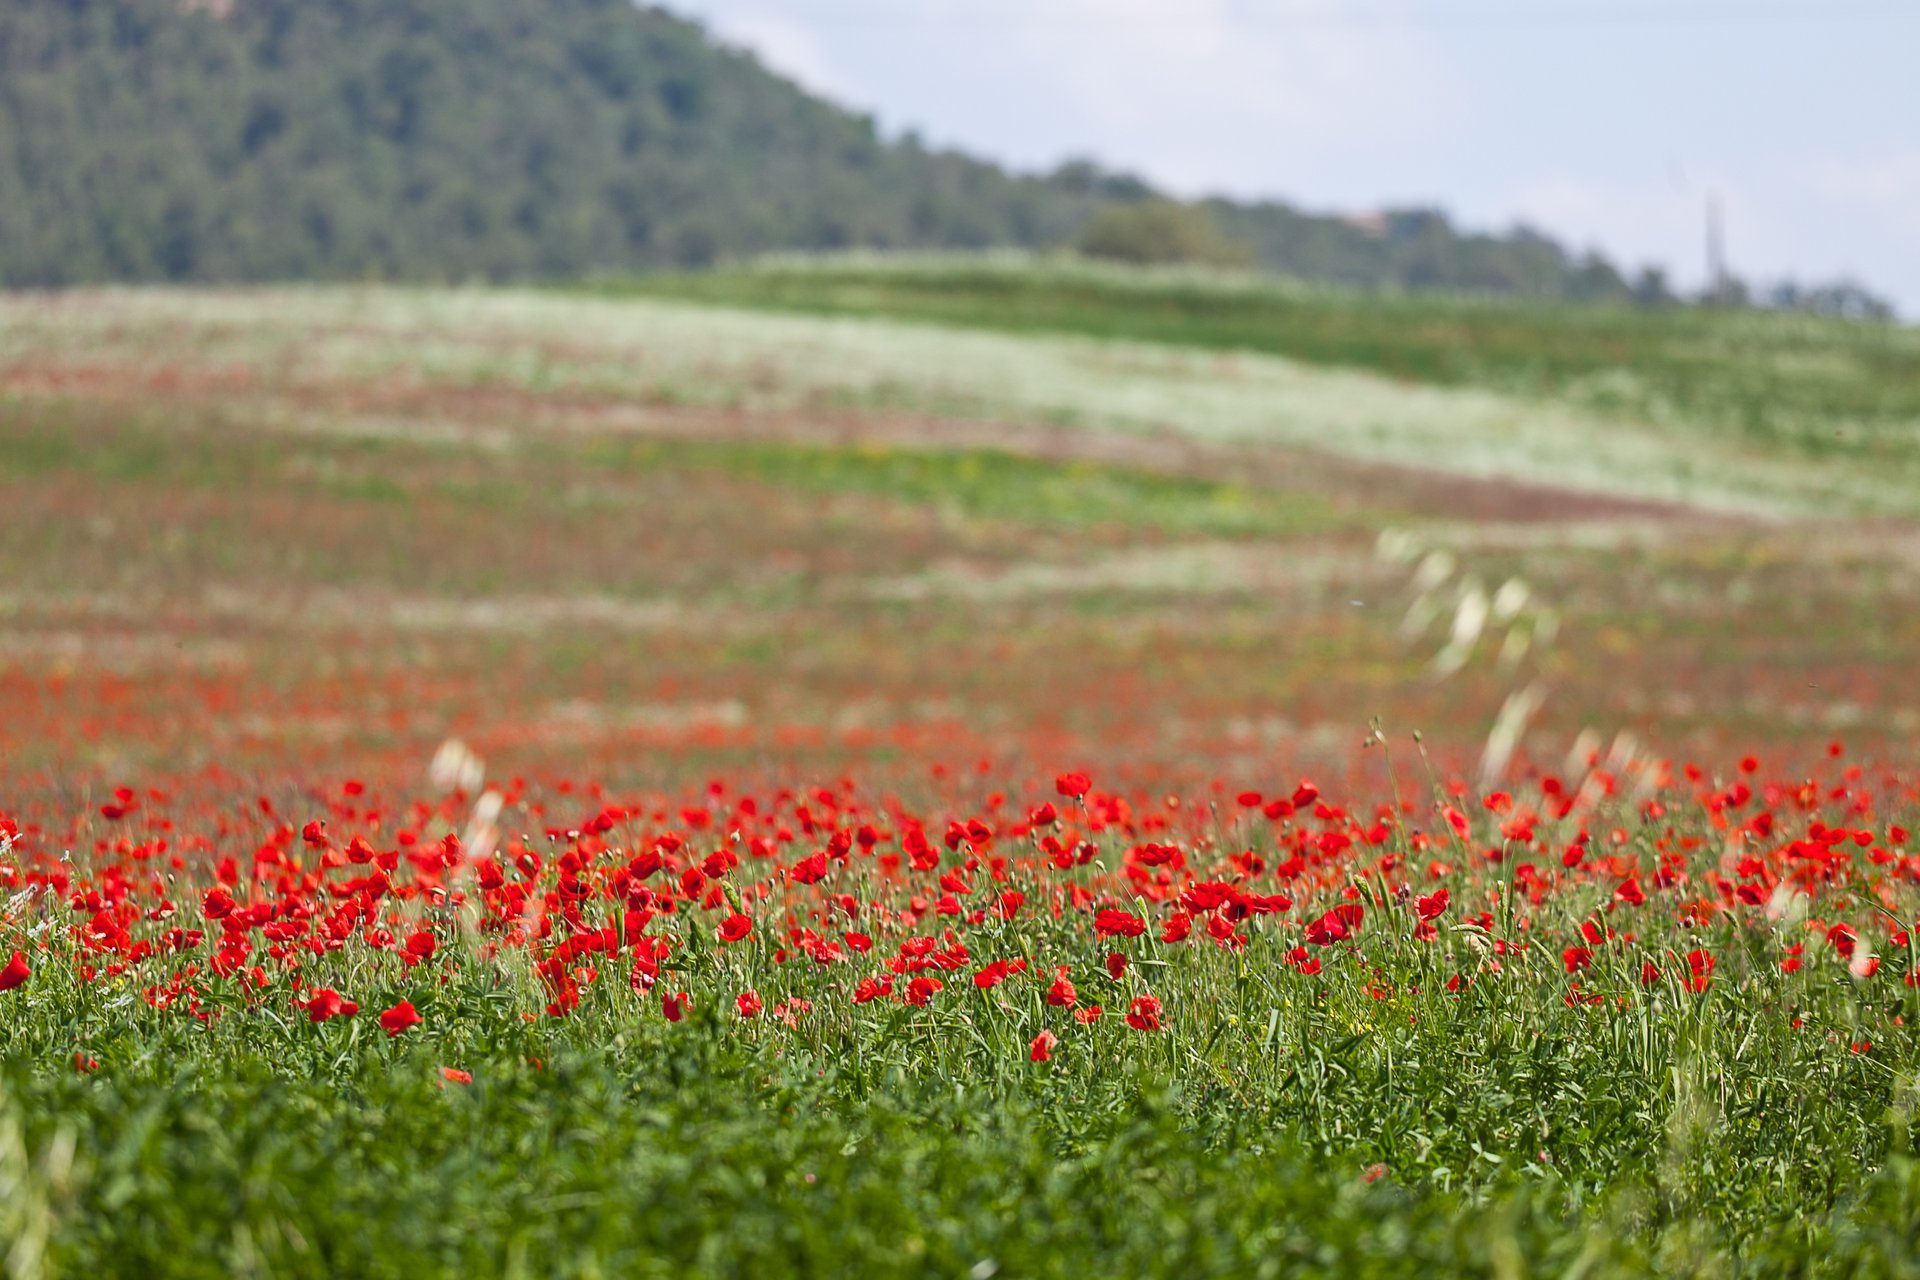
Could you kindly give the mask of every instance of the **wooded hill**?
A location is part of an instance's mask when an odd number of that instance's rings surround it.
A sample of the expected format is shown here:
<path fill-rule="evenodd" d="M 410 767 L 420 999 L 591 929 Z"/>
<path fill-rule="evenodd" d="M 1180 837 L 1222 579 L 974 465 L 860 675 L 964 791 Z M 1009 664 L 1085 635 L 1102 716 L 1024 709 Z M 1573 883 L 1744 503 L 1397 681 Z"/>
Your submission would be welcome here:
<path fill-rule="evenodd" d="M 680 17 L 620 0 L 9 0 L 0 7 L 0 286 L 40 286 L 112 280 L 417 279 L 556 279 L 691 266 L 773 250 L 1091 246 L 1122 258 L 1234 258 L 1305 279 L 1353 285 L 1622 300 L 1635 293 L 1609 263 L 1572 255 L 1540 234 L 1465 235 L 1434 211 L 1405 211 L 1356 220 L 1308 214 L 1278 203 L 1174 206 L 1140 181 L 1082 161 L 1043 175 L 1018 175 L 976 158 L 882 135 L 872 119 L 811 95 Z M 1641 299 L 1663 292 L 1643 279 Z"/>

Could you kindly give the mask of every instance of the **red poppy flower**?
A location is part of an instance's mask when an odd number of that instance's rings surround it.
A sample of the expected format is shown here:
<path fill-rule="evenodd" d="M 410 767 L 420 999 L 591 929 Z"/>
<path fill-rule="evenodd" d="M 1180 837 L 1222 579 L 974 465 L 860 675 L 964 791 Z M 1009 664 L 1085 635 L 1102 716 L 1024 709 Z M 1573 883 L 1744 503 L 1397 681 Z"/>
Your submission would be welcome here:
<path fill-rule="evenodd" d="M 1030 1043 L 1030 1061 L 1037 1063 L 1049 1061 L 1052 1055 L 1052 1051 L 1059 1041 L 1051 1030 L 1042 1030 Z"/>
<path fill-rule="evenodd" d="M 925 1006 L 933 996 L 943 989 L 944 983 L 940 979 L 925 975 L 915 976 L 909 983 L 906 994 L 907 1003 L 918 1006 Z"/>
<path fill-rule="evenodd" d="M 1104 937 L 1119 936 L 1132 938 L 1141 936 L 1146 931 L 1146 921 L 1128 912 L 1116 909 L 1101 909 L 1095 913 L 1095 928 L 1098 935 Z"/>
<path fill-rule="evenodd" d="M 1047 1003 L 1057 1007 L 1072 1007 L 1077 1001 L 1077 992 L 1068 975 L 1068 970 L 1063 967 L 1057 971 L 1057 976 L 1046 992 Z"/>
<path fill-rule="evenodd" d="M 728 943 L 738 942 L 748 937 L 752 930 L 752 919 L 743 913 L 734 913 L 727 916 L 720 924 L 717 930 L 717 937 L 722 941 Z"/>
<path fill-rule="evenodd" d="M 1102 1006 L 1096 1004 L 1075 1009 L 1072 1014 L 1076 1020 L 1084 1025 L 1090 1025 L 1100 1019 L 1103 1014 Z"/>
<path fill-rule="evenodd" d="M 439 1071 L 445 1081 L 465 1085 L 471 1084 L 472 1076 L 470 1072 L 456 1068 L 442 1066 Z"/>
<path fill-rule="evenodd" d="M 1348 938 L 1353 930 L 1337 907 L 1308 924 L 1306 930 L 1306 940 L 1313 945 L 1325 947 Z"/>
<path fill-rule="evenodd" d="M 1056 789 L 1061 796 L 1072 799 L 1077 799 L 1086 795 L 1091 790 L 1091 781 L 1087 774 L 1076 772 L 1070 772 L 1059 775 L 1056 779 Z"/>
<path fill-rule="evenodd" d="M 1144 994 L 1133 999 L 1126 1019 L 1129 1026 L 1142 1031 L 1156 1031 L 1161 1029 L 1162 1004 L 1153 994 Z"/>
<path fill-rule="evenodd" d="M 320 1023 L 335 1017 L 351 1017 L 358 1013 L 358 1004 L 343 998 L 335 989 L 321 987 L 313 991 L 304 1006 L 311 1021 L 315 1023 Z"/>
<path fill-rule="evenodd" d="M 1714 967 L 1714 958 L 1711 953 L 1703 949 L 1696 949 L 1689 952 L 1687 958 L 1691 976 L 1685 984 L 1690 991 L 1703 992 L 1709 987 Z"/>
<path fill-rule="evenodd" d="M 739 994 L 736 998 L 736 1006 L 739 1017 L 745 1020 L 750 1020 L 758 1016 L 763 1010 L 763 1001 L 756 991 L 750 989 Z"/>
<path fill-rule="evenodd" d="M 396 1037 L 412 1027 L 420 1024 L 423 1020 L 411 1003 L 404 1000 L 379 1014 L 379 1024 L 390 1038 Z"/>
<path fill-rule="evenodd" d="M 991 962 L 974 973 L 974 984 L 978 989 L 989 990 L 1005 981 L 1011 971 L 1011 967 L 1008 962 L 1001 960 Z"/>
<path fill-rule="evenodd" d="M 1450 894 L 1448 888 L 1442 887 L 1431 895 L 1417 897 L 1415 902 L 1417 915 L 1423 921 L 1432 921 L 1445 912 L 1450 903 Z"/>
<path fill-rule="evenodd" d="M 1111 978 L 1117 981 L 1124 975 L 1128 964 L 1127 958 L 1123 953 L 1113 952 L 1106 957 L 1105 966 Z"/>
<path fill-rule="evenodd" d="M 1592 953 L 1589 948 L 1578 946 L 1569 946 L 1562 951 L 1563 965 L 1567 973 L 1575 973 L 1590 967 L 1592 960 Z"/>
<path fill-rule="evenodd" d="M 12 990 L 23 985 L 32 974 L 24 953 L 16 948 L 4 969 L 0 969 L 0 991 Z"/>

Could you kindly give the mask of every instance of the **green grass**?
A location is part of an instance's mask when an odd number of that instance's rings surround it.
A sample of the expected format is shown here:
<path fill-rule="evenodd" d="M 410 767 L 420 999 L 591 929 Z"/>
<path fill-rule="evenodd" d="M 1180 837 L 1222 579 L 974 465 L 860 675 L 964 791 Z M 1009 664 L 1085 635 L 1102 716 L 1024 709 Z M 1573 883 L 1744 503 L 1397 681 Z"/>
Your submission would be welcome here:
<path fill-rule="evenodd" d="M 1682 1215 L 1698 1197 L 1670 1198 L 1656 1185 L 1595 1194 L 1589 1171 L 1504 1173 L 1457 1192 L 1407 1184 L 1391 1173 L 1370 1185 L 1351 1147 L 1330 1152 L 1296 1131 L 1200 1110 L 1163 1078 L 1022 1082 L 891 1071 L 852 1081 L 834 1057 L 744 1052 L 714 1027 L 683 1024 L 675 1037 L 629 1034 L 622 1048 L 558 1048 L 535 1037 L 462 1056 L 475 1083 L 444 1085 L 432 1053 L 311 1045 L 271 1058 L 219 1035 L 157 1046 L 150 1059 L 101 1079 L 9 1066 L 0 1072 L 0 1210 L 16 1257 L 44 1231 L 46 1274 L 329 1277 L 538 1276 L 1206 1276 L 1516 1274 L 1897 1274 L 1920 1226 L 1920 1164 L 1902 1157 L 1852 1187 L 1833 1211 L 1757 1213 L 1733 1232 Z M 536 1071 L 517 1052 L 544 1054 Z"/>
<path fill-rule="evenodd" d="M 1101 527 L 1153 531 L 1169 535 L 1278 536 L 1337 527 L 1343 520 L 1331 501 L 1314 495 L 1288 494 L 1099 463 L 1028 458 L 998 449 L 952 449 L 871 443 L 841 446 L 744 441 L 728 442 L 608 440 L 589 449 L 588 461 L 616 472 L 698 469 L 746 476 L 769 485 L 822 494 L 871 496 L 909 505 L 931 507 L 968 518 L 1045 528 Z"/>

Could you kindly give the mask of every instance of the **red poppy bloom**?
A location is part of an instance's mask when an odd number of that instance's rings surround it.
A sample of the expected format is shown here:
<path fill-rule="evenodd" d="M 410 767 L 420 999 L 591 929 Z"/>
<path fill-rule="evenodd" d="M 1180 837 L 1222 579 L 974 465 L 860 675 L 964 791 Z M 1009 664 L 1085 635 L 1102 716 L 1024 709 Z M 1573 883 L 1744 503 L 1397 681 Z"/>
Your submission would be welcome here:
<path fill-rule="evenodd" d="M 335 1017 L 350 1017 L 358 1013 L 358 1005 L 344 998 L 334 989 L 322 987 L 314 990 L 304 1006 L 311 1021 L 319 1024 Z"/>
<path fill-rule="evenodd" d="M 1076 1020 L 1084 1025 L 1090 1025 L 1100 1019 L 1103 1013 L 1102 1006 L 1096 1004 L 1075 1009 L 1072 1014 Z"/>
<path fill-rule="evenodd" d="M 1072 1007 L 1077 1001 L 1077 992 L 1068 975 L 1068 971 L 1062 966 L 1047 992 L 1046 999 L 1049 1004 L 1058 1007 Z"/>
<path fill-rule="evenodd" d="M 1313 945 L 1325 947 L 1346 939 L 1351 933 L 1349 926 L 1335 911 L 1330 911 L 1314 921 L 1310 922 L 1306 929 L 1306 940 Z"/>
<path fill-rule="evenodd" d="M 975 972 L 974 983 L 978 989 L 989 990 L 1005 981 L 1011 971 L 1011 967 L 1008 962 L 1001 960 L 991 962 Z"/>
<path fill-rule="evenodd" d="M 1133 938 L 1141 936 L 1146 931 L 1146 921 L 1128 912 L 1116 909 L 1101 909 L 1095 913 L 1095 928 L 1098 935 L 1104 937 L 1119 936 Z"/>
<path fill-rule="evenodd" d="M 1087 774 L 1076 772 L 1070 772 L 1059 775 L 1056 780 L 1056 789 L 1062 797 L 1077 799 L 1086 795 L 1091 790 L 1091 781 Z"/>
<path fill-rule="evenodd" d="M 445 1081 L 466 1085 L 472 1083 L 472 1076 L 470 1072 L 456 1068 L 442 1066 L 439 1071 Z"/>
<path fill-rule="evenodd" d="M 1432 921 L 1445 912 L 1450 902 L 1450 894 L 1448 888 L 1442 887 L 1431 895 L 1417 897 L 1415 902 L 1417 915 L 1423 921 Z"/>
<path fill-rule="evenodd" d="M 722 941 L 728 943 L 738 942 L 748 937 L 752 930 L 752 919 L 743 913 L 734 913 L 727 916 L 720 924 L 717 930 L 717 937 Z"/>
<path fill-rule="evenodd" d="M 918 1006 L 925 1006 L 934 995 L 943 989 L 944 983 L 939 979 L 924 974 L 912 979 L 908 985 L 906 997 L 908 1003 Z"/>
<path fill-rule="evenodd" d="M 411 1002 L 403 1000 L 380 1014 L 378 1020 L 380 1025 L 390 1038 L 396 1037 L 412 1027 L 420 1024 L 423 1020 Z"/>
<path fill-rule="evenodd" d="M 1117 981 L 1124 975 L 1128 964 L 1127 958 L 1123 953 L 1113 952 L 1106 957 L 1105 966 L 1111 978 Z"/>
<path fill-rule="evenodd" d="M 0 991 L 12 990 L 23 985 L 32 974 L 24 953 L 16 948 L 4 969 L 0 969 Z"/>
<path fill-rule="evenodd" d="M 755 1018 L 763 1011 L 763 1001 L 756 991 L 750 989 L 739 994 L 736 998 L 736 1007 L 740 1018 L 747 1020 Z"/>
<path fill-rule="evenodd" d="M 1126 1019 L 1129 1026 L 1142 1031 L 1156 1031 L 1161 1029 L 1162 1004 L 1153 994 L 1144 994 L 1133 999 Z"/>
<path fill-rule="evenodd" d="M 1567 973 L 1575 973 L 1590 967 L 1592 960 L 1592 952 L 1588 947 L 1570 946 L 1562 951 L 1563 965 Z"/>
<path fill-rule="evenodd" d="M 1030 1061 L 1037 1063 L 1050 1060 L 1054 1048 L 1058 1042 L 1054 1033 L 1049 1030 L 1042 1030 L 1032 1041 L 1030 1047 Z"/>

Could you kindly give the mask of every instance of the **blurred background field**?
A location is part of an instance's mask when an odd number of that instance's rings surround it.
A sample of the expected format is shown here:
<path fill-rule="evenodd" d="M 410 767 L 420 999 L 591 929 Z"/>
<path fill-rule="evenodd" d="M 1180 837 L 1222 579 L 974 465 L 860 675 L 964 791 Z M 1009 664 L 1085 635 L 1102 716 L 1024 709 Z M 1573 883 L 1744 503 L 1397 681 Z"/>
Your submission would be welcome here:
<path fill-rule="evenodd" d="M 1661 756 L 1817 751 L 1837 736 L 1870 753 L 1910 741 L 1920 722 L 1911 658 L 1920 639 L 1920 332 L 1799 315 L 1351 294 L 1211 270 L 1134 268 L 1005 257 L 792 259 L 546 290 L 331 286 L 13 294 L 0 302 L 0 718 L 13 771 L 71 778 L 158 767 L 271 772 L 380 758 L 409 771 L 455 734 L 507 771 L 566 767 L 666 782 L 710 770 L 1072 760 L 1230 778 L 1307 764 L 1350 769 L 1374 719 L 1469 767 L 1516 692 L 1541 696 L 1519 729 L 1518 760 L 1545 762 L 1625 734 Z"/>

